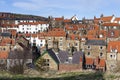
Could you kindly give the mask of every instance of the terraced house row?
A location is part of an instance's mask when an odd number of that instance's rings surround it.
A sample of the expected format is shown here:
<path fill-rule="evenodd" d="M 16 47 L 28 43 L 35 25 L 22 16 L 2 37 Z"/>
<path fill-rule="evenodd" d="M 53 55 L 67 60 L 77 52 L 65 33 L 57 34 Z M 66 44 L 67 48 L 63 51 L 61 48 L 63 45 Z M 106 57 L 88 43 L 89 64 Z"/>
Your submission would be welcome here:
<path fill-rule="evenodd" d="M 90 70 L 94 70 L 107 71 L 105 70 L 111 71 L 115 69 L 119 63 L 120 59 L 120 29 L 120 18 L 113 15 L 111 16 L 107 16 L 101 15 L 100 18 L 87 19 L 83 18 L 82 20 L 78 20 L 76 16 L 74 16 L 70 19 L 64 19 L 64 17 L 54 18 L 49 16 L 47 20 L 29 19 L 23 19 L 25 18 L 19 19 L 15 19 L 11 21 L 12 18 L 8 18 L 8 20 L 6 16 L 0 15 L 3 16 L 0 20 L 1 20 L 0 27 L 1 32 L 0 33 L 0 60 L 1 68 L 9 69 L 11 67 L 9 66 L 13 66 L 16 64 L 24 62 L 25 67 L 35 68 L 33 67 L 35 66 L 31 64 L 36 63 L 34 59 L 37 58 L 37 61 L 44 59 L 44 66 L 45 70 L 66 71 L 75 71 L 87 69 Z M 24 51 L 24 54 L 23 54 L 19 51 Z M 36 53 L 40 56 L 36 57 Z M 20 55 L 24 55 L 25 54 L 26 54 L 24 57 Z M 13 65 L 10 65 L 10 63 L 13 64 Z M 5 17 L 5 19 L 2 18 Z"/>

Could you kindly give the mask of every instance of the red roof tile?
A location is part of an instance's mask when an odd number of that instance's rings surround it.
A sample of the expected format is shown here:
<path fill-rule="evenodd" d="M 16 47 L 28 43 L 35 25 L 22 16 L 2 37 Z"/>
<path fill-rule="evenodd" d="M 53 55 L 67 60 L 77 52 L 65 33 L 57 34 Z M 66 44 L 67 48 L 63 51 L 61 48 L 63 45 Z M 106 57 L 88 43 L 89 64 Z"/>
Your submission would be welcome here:
<path fill-rule="evenodd" d="M 120 41 L 110 41 L 108 44 L 107 48 L 107 52 L 110 52 L 112 51 L 115 52 L 113 51 L 118 52 L 120 53 Z"/>
<path fill-rule="evenodd" d="M 106 23 L 102 24 L 102 26 L 120 26 L 120 24 L 116 23 Z"/>
<path fill-rule="evenodd" d="M 100 67 L 105 67 L 106 63 L 105 65 L 105 59 L 100 59 L 99 66 Z"/>
<path fill-rule="evenodd" d="M 101 17 L 100 20 L 102 20 L 104 22 L 110 22 L 112 20 L 113 16 L 104 16 L 106 17 Z"/>
<path fill-rule="evenodd" d="M 116 17 L 114 21 L 120 21 L 120 20 L 119 16 L 117 19 Z"/>
<path fill-rule="evenodd" d="M 92 58 L 86 58 L 86 65 L 93 65 L 94 61 L 94 59 Z"/>
<path fill-rule="evenodd" d="M 60 18 L 54 18 L 56 22 L 57 21 L 63 21 L 65 19 L 62 17 Z"/>
<path fill-rule="evenodd" d="M 0 59 L 7 59 L 8 57 L 8 52 L 6 51 L 0 51 Z"/>

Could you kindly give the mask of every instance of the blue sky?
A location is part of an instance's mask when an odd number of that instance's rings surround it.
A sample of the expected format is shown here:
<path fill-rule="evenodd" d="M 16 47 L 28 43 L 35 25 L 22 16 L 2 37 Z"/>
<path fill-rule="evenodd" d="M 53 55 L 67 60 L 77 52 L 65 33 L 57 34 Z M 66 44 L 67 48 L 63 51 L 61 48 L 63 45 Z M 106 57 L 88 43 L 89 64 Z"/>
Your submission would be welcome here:
<path fill-rule="evenodd" d="M 0 12 L 9 12 L 18 13 L 29 14 L 42 16 L 46 17 L 50 16 L 59 17 L 64 16 L 66 18 L 70 18 L 74 15 L 75 15 L 80 19 L 84 17 L 89 18 L 93 18 L 94 16 L 98 17 L 102 14 L 106 15 L 104 16 L 109 16 L 114 14 L 115 16 L 120 17 L 120 0 L 0 0 Z"/>

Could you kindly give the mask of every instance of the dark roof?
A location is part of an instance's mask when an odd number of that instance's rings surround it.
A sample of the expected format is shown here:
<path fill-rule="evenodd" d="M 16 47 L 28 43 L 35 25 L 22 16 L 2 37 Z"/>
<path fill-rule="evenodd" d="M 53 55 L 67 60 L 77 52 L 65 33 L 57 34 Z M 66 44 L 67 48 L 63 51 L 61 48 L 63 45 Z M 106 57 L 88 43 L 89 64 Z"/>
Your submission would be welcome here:
<path fill-rule="evenodd" d="M 81 56 L 83 61 L 83 59 L 84 55 L 83 57 L 84 53 L 80 51 L 78 51 L 74 53 L 73 56 L 72 63 L 77 64 L 81 63 L 80 62 L 80 58 Z"/>
<path fill-rule="evenodd" d="M 32 59 L 32 55 L 29 51 L 29 49 L 27 52 L 27 50 L 24 52 L 23 52 L 19 50 L 13 50 L 15 51 L 10 51 L 9 56 L 8 54 L 8 59 Z"/>
<path fill-rule="evenodd" d="M 58 56 L 61 63 L 65 63 L 66 61 L 67 59 L 68 61 L 68 52 L 66 51 L 59 51 L 59 52 Z"/>
<path fill-rule="evenodd" d="M 4 37 L 11 37 L 11 33 L 9 32 L 2 32 L 0 35 Z"/>
<path fill-rule="evenodd" d="M 59 61 L 56 55 L 53 51 L 52 49 L 48 49 L 47 51 L 48 53 L 54 60 L 58 65 Z"/>
<path fill-rule="evenodd" d="M 65 63 L 75 64 L 79 64 L 80 62 L 80 57 L 84 58 L 83 57 L 83 52 L 80 51 L 74 52 L 73 56 L 71 56 L 72 58 L 72 60 L 69 59 L 69 53 L 66 51 L 59 51 L 58 56 L 61 63 Z M 68 62 L 66 62 L 66 61 L 67 61 Z"/>
<path fill-rule="evenodd" d="M 85 44 L 86 45 L 95 45 L 106 46 L 106 42 L 103 40 L 87 40 Z"/>

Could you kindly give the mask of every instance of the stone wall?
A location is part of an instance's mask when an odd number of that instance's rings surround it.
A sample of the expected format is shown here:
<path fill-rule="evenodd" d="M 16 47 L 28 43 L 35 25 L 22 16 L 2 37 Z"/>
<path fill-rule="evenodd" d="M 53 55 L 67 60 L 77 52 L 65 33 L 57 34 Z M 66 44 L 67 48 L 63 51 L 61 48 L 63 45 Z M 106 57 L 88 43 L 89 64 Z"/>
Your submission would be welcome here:
<path fill-rule="evenodd" d="M 45 54 L 41 57 L 44 59 L 49 59 L 49 70 L 58 70 L 58 66 L 56 62 L 47 54 Z"/>
<path fill-rule="evenodd" d="M 101 46 L 94 45 L 90 45 L 90 48 L 88 48 L 88 45 L 85 45 L 85 56 L 88 57 L 95 58 L 99 56 L 100 58 L 106 59 L 106 46 Z M 104 53 L 103 54 L 101 57 L 100 54 L 100 53 Z M 88 52 L 90 52 L 90 55 L 88 55 Z M 101 47 L 103 48 L 101 50 L 100 46 Z"/>

